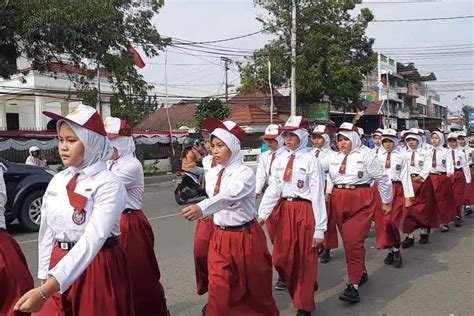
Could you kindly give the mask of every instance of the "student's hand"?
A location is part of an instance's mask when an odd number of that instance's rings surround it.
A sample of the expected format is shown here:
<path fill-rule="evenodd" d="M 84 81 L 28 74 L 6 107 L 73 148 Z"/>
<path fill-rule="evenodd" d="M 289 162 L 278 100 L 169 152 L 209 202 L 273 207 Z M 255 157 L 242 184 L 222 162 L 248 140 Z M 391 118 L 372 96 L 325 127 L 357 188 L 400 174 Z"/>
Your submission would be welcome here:
<path fill-rule="evenodd" d="M 412 198 L 405 198 L 405 207 L 407 207 L 407 208 L 412 206 L 413 204 Z"/>
<path fill-rule="evenodd" d="M 330 201 L 331 195 L 330 193 L 326 193 L 325 196 L 325 202 L 329 202 Z"/>
<path fill-rule="evenodd" d="M 190 221 L 193 221 L 198 219 L 202 217 L 203 214 L 201 209 L 198 205 L 194 204 L 189 206 L 188 206 L 183 209 L 182 208 L 182 213 L 183 217 Z"/>
<path fill-rule="evenodd" d="M 412 179 L 416 182 L 424 182 L 423 178 L 421 176 L 417 176 Z"/>
<path fill-rule="evenodd" d="M 452 177 L 454 175 L 451 173 L 447 173 L 447 177 Z"/>
<path fill-rule="evenodd" d="M 317 238 L 313 238 L 312 246 L 313 248 L 322 249 L 324 240 L 322 239 Z"/>
<path fill-rule="evenodd" d="M 262 218 L 258 218 L 257 221 L 260 226 L 263 226 L 265 224 L 265 220 Z"/>
<path fill-rule="evenodd" d="M 46 301 L 41 297 L 39 288 L 34 288 L 26 293 L 19 299 L 15 305 L 14 309 L 15 311 L 19 311 L 25 313 L 30 313 L 37 312 L 41 310 Z"/>
<path fill-rule="evenodd" d="M 261 194 L 262 193 L 256 193 L 256 199 L 260 198 Z"/>
<path fill-rule="evenodd" d="M 382 203 L 382 210 L 385 215 L 387 215 L 391 213 L 392 209 L 392 205 L 393 204 L 389 203 L 388 204 Z"/>

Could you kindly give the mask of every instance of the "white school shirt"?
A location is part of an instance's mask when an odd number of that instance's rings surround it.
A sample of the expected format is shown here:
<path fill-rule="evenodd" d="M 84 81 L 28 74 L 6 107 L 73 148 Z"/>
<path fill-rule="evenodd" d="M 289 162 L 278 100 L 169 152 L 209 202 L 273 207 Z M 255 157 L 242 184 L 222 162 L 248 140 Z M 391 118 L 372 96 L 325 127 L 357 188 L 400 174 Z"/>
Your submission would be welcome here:
<path fill-rule="evenodd" d="M 406 160 L 403 154 L 396 150 L 392 150 L 390 157 L 390 168 L 385 168 L 388 153 L 384 148 L 384 151 L 379 153 L 378 157 L 388 176 L 391 181 L 401 181 L 404 193 L 404 197 L 407 198 L 414 197 L 414 191 Z"/>
<path fill-rule="evenodd" d="M 4 179 L 3 172 L 0 167 L 0 229 L 6 229 L 6 220 L 4 215 L 5 213 L 5 206 L 7 202 L 7 194 L 6 187 Z"/>
<path fill-rule="evenodd" d="M 371 149 L 371 150 L 374 154 L 378 155 L 382 155 L 385 151 L 386 152 L 385 148 L 382 146 L 377 147 L 377 146 Z"/>
<path fill-rule="evenodd" d="M 38 279 L 47 279 L 48 274 L 54 276 L 60 285 L 60 293 L 64 293 L 91 263 L 101 249 L 107 238 L 120 235 L 119 221 L 126 204 L 126 190 L 120 179 L 106 168 L 106 162 L 98 162 L 81 170 L 75 192 L 89 198 L 85 206 L 86 218 L 84 224 L 78 225 L 73 222 L 73 208 L 70 204 L 66 190 L 66 186 L 75 174 L 71 167 L 55 175 L 50 182 L 44 195 L 41 211 L 41 223 L 38 238 L 39 249 L 38 254 Z M 74 246 L 57 264 L 54 268 L 49 269 L 51 254 L 56 241 L 75 242 Z"/>
<path fill-rule="evenodd" d="M 270 179 L 269 174 L 270 176 L 270 163 L 272 168 L 272 173 L 274 168 L 274 161 L 271 165 L 272 155 L 275 154 L 275 161 L 277 157 L 283 153 L 284 149 L 281 147 L 274 152 L 270 151 L 267 151 L 261 154 L 258 166 L 256 172 L 256 193 L 261 194 L 264 186 Z"/>
<path fill-rule="evenodd" d="M 406 151 L 403 153 L 407 161 L 408 166 L 410 175 L 413 174 L 419 174 L 423 180 L 426 180 L 430 173 L 431 168 L 432 164 L 432 152 L 420 147 L 414 150 L 408 147 Z M 411 165 L 411 158 L 414 151 L 415 153 L 414 166 Z"/>
<path fill-rule="evenodd" d="M 471 147 L 467 144 L 466 146 L 462 147 L 460 145 L 461 150 L 463 150 L 463 151 L 466 155 L 467 162 L 469 166 L 473 165 L 473 148 Z M 467 142 L 468 144 L 468 141 Z"/>
<path fill-rule="evenodd" d="M 330 180 L 334 185 L 338 185 L 342 184 L 353 185 L 370 184 L 374 180 L 378 185 L 378 189 L 383 203 L 387 204 L 391 202 L 393 198 L 392 189 L 392 184 L 377 156 L 372 152 L 362 148 L 359 148 L 352 151 L 347 156 L 345 174 L 338 173 L 345 155 L 340 152 L 335 152 L 322 161 L 323 168 L 329 172 Z"/>
<path fill-rule="evenodd" d="M 449 150 L 446 148 L 441 146 L 435 147 L 433 146 L 432 150 L 431 151 L 432 158 L 430 173 L 446 173 L 452 175 L 454 174 L 454 167 L 452 157 L 450 154 L 448 156 Z M 436 168 L 433 168 L 433 163 L 434 151 L 436 151 Z"/>
<path fill-rule="evenodd" d="M 143 168 L 139 160 L 132 154 L 129 154 L 114 161 L 107 161 L 108 169 L 110 170 L 121 179 L 127 192 L 127 199 L 125 208 L 129 208 L 135 210 L 141 210 L 143 205 L 144 183 L 144 177 Z"/>
<path fill-rule="evenodd" d="M 325 158 L 325 157 L 329 155 L 333 152 L 335 152 L 329 147 L 318 148 L 316 147 L 311 150 L 311 154 L 317 158 L 317 159 L 321 160 Z M 316 157 L 317 152 L 319 152 L 319 155 Z"/>
<path fill-rule="evenodd" d="M 196 204 L 201 208 L 203 214 L 203 218 L 213 215 L 213 220 L 216 225 L 221 226 L 237 226 L 242 225 L 256 218 L 255 193 L 255 175 L 252 169 L 239 162 L 237 162 L 225 168 L 222 175 L 220 186 L 218 194 L 214 196 L 214 190 L 218 179 L 218 175 L 222 167 L 212 168 L 206 175 L 206 192 L 210 197 Z"/>
<path fill-rule="evenodd" d="M 463 169 L 462 170 L 465 176 L 466 183 L 471 183 L 471 174 L 469 166 L 467 163 L 466 156 L 464 152 L 458 147 L 457 146 L 455 150 L 454 148 L 455 157 L 454 166 L 455 170 Z M 452 158 L 452 153 L 453 149 L 449 148 L 448 151 L 448 155 L 451 155 Z"/>
<path fill-rule="evenodd" d="M 295 158 L 293 164 L 291 180 L 287 182 L 283 181 L 285 171 L 292 152 L 286 150 L 274 161 L 275 167 L 275 171 L 272 175 L 272 179 L 263 197 L 258 211 L 259 217 L 265 220 L 269 217 L 275 205 L 281 197 L 289 197 L 305 199 L 311 201 L 315 221 L 314 238 L 322 239 L 327 228 L 327 215 L 324 194 L 325 175 L 320 163 L 313 154 L 305 149 L 301 149 L 295 153 Z"/>

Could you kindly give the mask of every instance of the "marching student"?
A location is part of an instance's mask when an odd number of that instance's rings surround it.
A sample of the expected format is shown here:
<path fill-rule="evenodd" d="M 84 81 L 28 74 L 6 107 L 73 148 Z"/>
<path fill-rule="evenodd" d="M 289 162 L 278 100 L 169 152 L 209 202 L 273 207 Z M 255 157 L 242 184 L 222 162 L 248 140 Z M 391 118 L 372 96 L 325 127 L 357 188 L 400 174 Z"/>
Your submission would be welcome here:
<path fill-rule="evenodd" d="M 41 155 L 40 154 L 40 148 L 36 146 L 33 146 L 29 148 L 29 154 L 30 154 L 27 158 L 25 162 L 26 165 L 32 165 L 39 166 L 44 168 L 48 168 L 47 162 L 46 159 L 42 159 Z"/>
<path fill-rule="evenodd" d="M 447 137 L 448 141 L 448 148 L 449 154 L 452 158 L 454 166 L 454 175 L 451 179 L 452 188 L 455 202 L 454 214 L 453 215 L 454 223 L 455 227 L 460 227 L 462 224 L 461 217 L 461 213 L 463 208 L 465 191 L 471 184 L 471 172 L 468 165 L 465 153 L 460 148 L 458 145 L 458 133 L 449 133 Z"/>
<path fill-rule="evenodd" d="M 432 150 L 432 145 L 427 143 L 426 131 L 422 129 L 418 129 L 419 132 L 421 136 L 422 140 L 422 148 L 426 149 L 427 150 Z"/>
<path fill-rule="evenodd" d="M 375 147 L 372 149 L 377 156 L 381 150 L 382 152 L 384 148 L 382 145 L 382 134 L 384 130 L 380 128 L 377 128 L 373 134 L 373 138 Z"/>
<path fill-rule="evenodd" d="M 415 198 L 411 207 L 406 208 L 402 220 L 402 229 L 407 235 L 402 244 L 402 248 L 408 248 L 414 245 L 414 238 L 413 233 L 416 229 L 421 228 L 419 244 L 427 244 L 429 240 L 429 233 L 431 228 L 438 228 L 440 224 L 439 213 L 434 194 L 431 180 L 429 176 L 432 164 L 432 152 L 422 147 L 422 138 L 418 129 L 410 129 L 406 135 L 407 149 L 404 153 L 409 166 L 409 170 L 415 194 Z"/>
<path fill-rule="evenodd" d="M 406 141 L 405 138 L 408 131 L 404 130 L 403 129 L 400 133 L 400 140 L 398 144 L 397 149 L 401 152 L 402 152 L 406 151 L 407 147 Z"/>
<path fill-rule="evenodd" d="M 322 161 L 324 169 L 329 170 L 329 174 L 333 187 L 331 195 L 331 206 L 336 215 L 337 226 L 342 238 L 346 257 L 346 264 L 349 282 L 344 292 L 340 295 L 339 299 L 351 303 L 356 303 L 360 301 L 358 287 L 368 280 L 367 270 L 365 264 L 365 240 L 370 227 L 372 218 L 380 200 L 382 201 L 382 211 L 387 214 L 391 212 L 392 192 L 392 184 L 376 155 L 371 152 L 361 148 L 361 139 L 357 127 L 350 123 L 343 123 L 336 134 L 339 152 L 332 154 Z M 375 191 L 370 187 L 373 179 L 376 183 L 381 198 L 376 197 Z"/>
<path fill-rule="evenodd" d="M 431 164 L 430 177 L 433 187 L 434 194 L 438 208 L 440 212 L 439 217 L 441 222 L 440 231 L 445 232 L 449 231 L 449 227 L 448 225 L 452 220 L 452 208 L 455 203 L 451 186 L 451 180 L 447 177 L 452 177 L 454 173 L 454 169 L 452 157 L 448 154 L 449 150 L 447 148 L 443 147 L 445 143 L 445 137 L 443 132 L 439 130 L 434 130 L 431 135 L 431 142 L 433 146 L 432 153 L 432 160 Z"/>
<path fill-rule="evenodd" d="M 318 251 L 323 245 L 324 233 L 327 227 L 327 216 L 324 195 L 325 176 L 320 164 L 313 154 L 307 150 L 308 138 L 308 121 L 300 116 L 291 116 L 281 129 L 285 142 L 285 151 L 275 163 L 275 171 L 268 187 L 262 199 L 259 210 L 259 222 L 272 221 L 275 228 L 273 240 L 273 264 L 287 286 L 289 293 L 293 300 L 293 304 L 297 310 L 297 315 L 311 315 L 311 311 L 315 309 L 314 291 L 317 286 Z"/>
<path fill-rule="evenodd" d="M 7 316 L 25 316 L 31 314 L 16 312 L 14 310 L 15 304 L 21 296 L 34 287 L 33 279 L 28 269 L 27 262 L 22 252 L 20 247 L 13 237 L 6 231 L 5 207 L 7 200 L 7 192 L 3 174 L 2 166 L 0 166 L 0 259 L 0 311 L 0 315 Z"/>
<path fill-rule="evenodd" d="M 226 315 L 230 316 L 251 315 L 280 315 L 272 295 L 272 272 L 271 259 L 263 230 L 256 222 L 255 193 L 255 176 L 252 170 L 241 162 L 241 143 L 245 133 L 238 125 L 231 121 L 222 122 L 214 118 L 206 118 L 203 123 L 204 127 L 211 133 L 211 143 L 214 159 L 222 167 L 218 173 L 207 174 L 206 187 L 209 198 L 183 209 L 183 216 L 189 220 L 212 216 L 216 226 L 209 247 L 208 265 L 209 269 L 209 287 L 208 302 L 203 310 L 203 314 L 210 316 Z"/>
<path fill-rule="evenodd" d="M 215 227 L 212 217 L 207 217 L 198 219 L 196 226 L 193 251 L 194 259 L 197 295 L 203 295 L 208 292 L 208 283 L 209 285 L 208 276 L 208 256 L 209 246 Z M 220 171 L 221 167 L 213 157 L 211 145 L 211 134 L 205 129 L 201 130 L 207 154 L 203 159 L 202 162 L 204 170 L 204 179 L 203 183 L 205 188 L 207 177 L 212 173 L 216 174 Z"/>
<path fill-rule="evenodd" d="M 121 179 L 127 192 L 126 199 L 126 205 L 122 213 L 120 221 L 120 244 L 126 255 L 132 290 L 135 315 L 166 316 L 168 315 L 164 290 L 160 282 L 161 274 L 154 251 L 154 234 L 151 226 L 145 214 L 142 210 L 144 190 L 144 177 L 143 168 L 140 162 L 135 156 L 135 145 L 132 135 L 132 128 L 128 122 L 114 117 L 107 117 L 104 122 L 107 135 L 114 149 L 113 159 L 108 161 L 108 168 Z"/>
<path fill-rule="evenodd" d="M 466 155 L 467 162 L 470 168 L 471 172 L 471 180 L 474 175 L 473 160 L 473 148 L 469 144 L 469 139 L 466 132 L 462 131 L 458 133 L 458 142 L 459 146 L 463 151 Z M 471 181 L 471 185 L 467 186 L 465 192 L 464 198 L 465 210 L 465 215 L 470 216 L 472 213 L 471 205 L 474 205 L 474 185 Z"/>
<path fill-rule="evenodd" d="M 412 203 L 411 200 L 414 196 L 414 192 L 406 160 L 403 154 L 397 150 L 398 140 L 396 131 L 392 129 L 385 129 L 381 135 L 381 140 L 384 150 L 379 152 L 378 157 L 392 183 L 393 191 L 392 211 L 388 213 L 384 213 L 380 207 L 377 207 L 375 215 L 376 245 L 378 249 L 389 249 L 389 252 L 384 260 L 384 264 L 392 265 L 397 268 L 402 267 L 402 257 L 400 252 L 401 240 L 399 230 L 404 207 L 410 207 Z"/>
<path fill-rule="evenodd" d="M 324 236 L 324 243 L 323 248 L 319 255 L 321 263 L 328 263 L 331 259 L 330 250 L 338 248 L 338 240 L 335 214 L 331 211 L 329 195 L 327 196 L 326 201 L 327 219 L 328 217 L 327 229 Z M 311 153 L 321 161 L 334 152 L 330 146 L 331 140 L 330 141 L 329 131 L 325 125 L 317 125 L 312 133 L 312 139 L 314 147 L 315 147 Z M 329 191 L 328 183 L 330 187 L 331 184 L 326 173 L 325 177 L 326 179 L 326 187 Z"/>
<path fill-rule="evenodd" d="M 112 154 L 112 147 L 107 138 L 103 123 L 98 112 L 91 107 L 80 104 L 65 117 L 49 112 L 42 112 L 57 121 L 57 128 L 59 143 L 59 153 L 64 164 L 68 168 L 56 174 L 50 182 L 44 196 L 41 211 L 41 224 L 38 237 L 39 251 L 38 276 L 42 285 L 27 292 L 16 304 L 15 309 L 24 312 L 35 312 L 40 310 L 47 302 L 49 306 L 41 315 L 106 315 L 119 316 L 134 315 L 133 305 L 126 259 L 123 251 L 119 244 L 120 227 L 119 221 L 126 202 L 126 192 L 121 180 L 106 168 L 106 161 L 110 159 Z"/>
<path fill-rule="evenodd" d="M 268 146 L 269 150 L 264 152 L 260 155 L 259 162 L 256 173 L 256 193 L 257 197 L 261 196 L 264 191 L 264 189 L 268 184 L 269 179 L 272 172 L 272 167 L 275 160 L 278 156 L 282 154 L 284 150 L 283 148 L 284 142 L 283 138 L 279 135 L 279 126 L 275 124 L 269 124 L 266 129 L 264 135 L 260 136 Z"/>

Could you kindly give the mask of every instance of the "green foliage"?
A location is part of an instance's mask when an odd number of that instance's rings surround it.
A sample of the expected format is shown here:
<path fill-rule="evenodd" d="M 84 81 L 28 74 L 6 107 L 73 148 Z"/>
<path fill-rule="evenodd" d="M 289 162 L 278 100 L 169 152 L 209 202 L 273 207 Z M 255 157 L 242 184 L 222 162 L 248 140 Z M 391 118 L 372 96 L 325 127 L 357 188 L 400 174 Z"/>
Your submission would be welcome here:
<path fill-rule="evenodd" d="M 296 87 L 298 104 L 310 104 L 319 101 L 324 95 L 328 95 L 333 104 L 347 108 L 360 108 L 362 101 L 360 97 L 364 76 L 370 72 L 376 64 L 376 58 L 372 48 L 374 40 L 365 36 L 365 31 L 369 22 L 374 18 L 369 9 L 363 8 L 357 16 L 353 17 L 350 13 L 361 0 L 350 0 L 342 1 L 326 0 L 324 1 L 298 1 L 297 10 Z M 272 85 L 277 86 L 289 83 L 291 74 L 291 1 L 285 0 L 254 1 L 270 12 L 263 25 L 267 33 L 273 34 L 277 37 L 263 48 L 255 52 L 247 63 L 240 64 L 240 72 L 242 80 L 240 91 L 245 92 L 268 89 L 268 73 L 267 62 L 270 58 L 272 65 Z"/>
<path fill-rule="evenodd" d="M 215 98 L 203 98 L 199 103 L 196 110 L 194 121 L 195 126 L 199 129 L 203 128 L 202 127 L 202 121 L 206 118 L 210 117 L 214 117 L 222 120 L 229 116 L 231 111 L 229 106 L 223 102 L 219 99 Z"/>
<path fill-rule="evenodd" d="M 78 95 L 86 104 L 95 105 L 97 101 L 97 90 L 91 83 L 97 75 L 96 71 L 87 71 L 86 68 L 95 68 L 99 65 L 106 70 L 101 76 L 106 77 L 115 91 L 111 101 L 113 114 L 122 113 L 133 122 L 137 121 L 136 117 L 148 112 L 143 109 L 145 96 L 151 87 L 135 69 L 133 57 L 128 51 L 128 47 L 132 42 L 134 47 L 140 47 L 145 54 L 150 57 L 157 56 L 161 48 L 169 42 L 161 38 L 156 28 L 152 25 L 151 20 L 163 4 L 163 0 L 148 0 L 144 6 L 140 0 L 106 0 L 102 1 L 86 0 L 81 1 L 65 0 L 14 0 L 16 1 L 0 1 L 0 76 L 7 79 L 16 72 L 16 58 L 20 56 L 26 57 L 37 71 L 48 73 L 52 71 L 52 64 L 71 64 L 84 70 L 79 73 L 69 71 L 65 66 L 60 71 L 66 73 L 78 91 Z"/>

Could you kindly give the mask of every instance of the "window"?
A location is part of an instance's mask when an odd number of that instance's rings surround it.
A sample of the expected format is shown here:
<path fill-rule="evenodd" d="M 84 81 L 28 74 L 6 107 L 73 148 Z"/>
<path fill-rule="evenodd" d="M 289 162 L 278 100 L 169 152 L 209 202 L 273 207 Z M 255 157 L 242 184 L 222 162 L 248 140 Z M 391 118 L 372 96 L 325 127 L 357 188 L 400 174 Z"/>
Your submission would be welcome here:
<path fill-rule="evenodd" d="M 7 129 L 8 130 L 19 130 L 19 114 L 17 113 L 6 113 Z"/>

